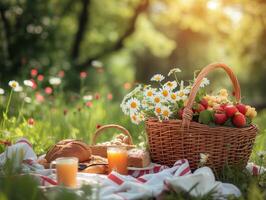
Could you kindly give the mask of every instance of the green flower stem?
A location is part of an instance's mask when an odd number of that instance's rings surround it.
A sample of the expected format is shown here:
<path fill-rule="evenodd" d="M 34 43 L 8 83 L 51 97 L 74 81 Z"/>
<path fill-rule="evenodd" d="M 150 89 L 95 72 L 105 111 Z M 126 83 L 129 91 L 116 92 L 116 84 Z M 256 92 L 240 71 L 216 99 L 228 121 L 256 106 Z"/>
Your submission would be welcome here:
<path fill-rule="evenodd" d="M 13 92 L 13 88 L 10 93 L 7 105 L 5 113 L 6 117 L 8 114 L 10 105 Z"/>

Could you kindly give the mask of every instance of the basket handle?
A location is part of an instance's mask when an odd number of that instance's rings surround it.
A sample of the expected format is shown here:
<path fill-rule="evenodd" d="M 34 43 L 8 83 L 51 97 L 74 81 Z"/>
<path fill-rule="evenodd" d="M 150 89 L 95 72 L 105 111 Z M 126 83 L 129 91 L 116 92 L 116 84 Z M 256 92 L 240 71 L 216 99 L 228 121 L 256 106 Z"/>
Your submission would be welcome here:
<path fill-rule="evenodd" d="M 94 134 L 92 142 L 92 145 L 95 145 L 96 143 L 96 141 L 99 136 L 103 131 L 107 129 L 114 128 L 119 130 L 122 131 L 123 134 L 127 136 L 128 136 L 129 140 L 129 145 L 133 145 L 133 141 L 131 136 L 128 130 L 123 127 L 119 125 L 113 124 L 108 124 L 110 125 L 104 125 L 99 128 L 99 130 L 98 128 Z"/>
<path fill-rule="evenodd" d="M 183 116 L 182 126 L 185 127 L 183 126 L 189 127 L 190 121 L 192 120 L 193 114 L 192 107 L 197 93 L 200 87 L 200 85 L 204 77 L 206 77 L 209 73 L 218 68 L 222 68 L 227 74 L 230 78 L 234 88 L 234 95 L 238 104 L 241 100 L 241 92 L 240 85 L 237 78 L 230 67 L 223 63 L 212 63 L 203 68 L 197 77 L 192 87 L 188 100 L 187 104 L 184 109 Z"/>

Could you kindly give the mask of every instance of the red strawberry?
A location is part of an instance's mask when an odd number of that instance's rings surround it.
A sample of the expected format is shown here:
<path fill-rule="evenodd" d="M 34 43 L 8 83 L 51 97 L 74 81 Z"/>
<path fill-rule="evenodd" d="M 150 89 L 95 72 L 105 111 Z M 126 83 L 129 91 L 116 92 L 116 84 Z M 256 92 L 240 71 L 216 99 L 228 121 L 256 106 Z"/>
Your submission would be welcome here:
<path fill-rule="evenodd" d="M 200 104 L 204 106 L 206 110 L 208 107 L 208 102 L 204 97 L 202 100 L 201 98 Z"/>
<path fill-rule="evenodd" d="M 236 112 L 238 112 L 237 108 L 235 106 L 231 105 L 227 105 L 224 109 L 227 116 L 229 117 L 233 117 L 234 116 Z"/>
<path fill-rule="evenodd" d="M 221 125 L 225 123 L 228 118 L 227 117 L 225 113 L 215 113 L 214 117 L 215 119 L 214 118 L 215 123 Z"/>
<path fill-rule="evenodd" d="M 179 119 L 182 119 L 183 117 L 183 112 L 184 108 L 180 109 L 179 108 L 178 115 Z"/>
<path fill-rule="evenodd" d="M 245 115 L 247 111 L 246 105 L 240 103 L 236 105 L 236 107 L 240 113 L 243 113 L 241 114 Z"/>
<path fill-rule="evenodd" d="M 205 110 L 205 107 L 201 104 L 196 104 L 193 109 L 193 112 L 199 113 L 204 110 Z"/>
<path fill-rule="evenodd" d="M 246 119 L 244 115 L 242 113 L 238 112 L 234 115 L 233 120 L 234 121 L 232 121 L 235 126 L 239 128 L 240 128 L 246 125 Z"/>
<path fill-rule="evenodd" d="M 228 104 L 224 103 L 219 106 L 224 110 L 225 108 Z"/>

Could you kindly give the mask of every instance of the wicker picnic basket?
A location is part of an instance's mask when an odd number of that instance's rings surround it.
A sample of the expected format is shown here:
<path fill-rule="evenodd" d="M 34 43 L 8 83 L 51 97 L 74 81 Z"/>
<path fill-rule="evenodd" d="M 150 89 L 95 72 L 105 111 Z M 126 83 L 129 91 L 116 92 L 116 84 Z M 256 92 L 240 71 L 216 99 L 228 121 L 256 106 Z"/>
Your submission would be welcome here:
<path fill-rule="evenodd" d="M 192 109 L 193 104 L 202 79 L 212 71 L 218 68 L 222 68 L 226 71 L 232 82 L 234 89 L 234 95 L 237 103 L 241 101 L 241 94 L 239 82 L 233 72 L 226 64 L 220 63 L 214 63 L 205 67 L 199 74 L 191 90 L 188 101 L 183 113 L 183 120 L 169 120 L 161 122 L 155 119 L 149 119 L 145 122 L 151 157 L 154 162 L 171 166 L 175 163 L 176 160 L 184 158 L 189 160 L 191 169 L 195 169 L 199 166 L 200 158 L 200 153 L 208 154 L 209 156 L 206 165 L 218 171 L 222 169 L 226 164 L 230 166 L 239 165 L 244 167 L 247 163 L 251 153 L 253 145 L 257 132 L 257 127 L 253 124 L 247 127 L 239 128 L 220 126 L 212 127 L 192 121 L 191 122 L 193 114 Z"/>
<path fill-rule="evenodd" d="M 126 147 L 128 150 L 136 147 L 133 143 L 133 141 L 131 135 L 128 130 L 123 127 L 119 125 L 114 124 L 111 124 L 102 126 L 99 129 L 98 128 L 94 134 L 92 141 L 92 145 L 90 146 L 92 151 L 93 156 L 94 155 L 96 155 L 107 158 L 107 148 L 110 147 L 120 147 L 118 146 Z M 120 131 L 126 136 L 128 137 L 128 144 L 120 145 L 108 145 L 96 144 L 96 142 L 98 138 L 103 132 L 104 131 L 108 129 L 116 129 Z"/>

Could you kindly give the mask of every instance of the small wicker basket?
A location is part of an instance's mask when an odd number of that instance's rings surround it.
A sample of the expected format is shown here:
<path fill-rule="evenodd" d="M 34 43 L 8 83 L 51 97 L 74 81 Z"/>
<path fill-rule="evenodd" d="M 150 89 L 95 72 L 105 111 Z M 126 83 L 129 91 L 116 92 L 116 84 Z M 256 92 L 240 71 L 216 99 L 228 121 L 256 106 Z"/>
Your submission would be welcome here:
<path fill-rule="evenodd" d="M 117 147 L 121 146 L 122 147 L 126 147 L 128 150 L 136 147 L 133 143 L 133 141 L 131 135 L 128 130 L 123 127 L 119 125 L 113 124 L 109 124 L 111 125 L 106 125 L 102 126 L 98 129 L 96 131 L 94 134 L 92 142 L 92 144 L 90 147 L 92 151 L 92 155 L 96 155 L 107 158 L 107 148 L 110 147 Z M 110 129 L 114 129 L 113 128 L 120 130 L 124 135 L 128 136 L 129 140 L 129 144 L 127 145 L 106 145 L 96 144 L 97 138 L 98 138 L 100 134 L 102 134 L 104 130 Z"/>
<path fill-rule="evenodd" d="M 207 66 L 200 72 L 192 88 L 189 96 L 187 105 L 184 110 L 183 115 L 183 120 L 169 120 L 161 122 L 155 119 L 149 119 L 145 122 L 148 138 L 151 157 L 154 162 L 170 166 L 174 164 L 176 160 L 184 158 L 188 159 L 190 164 L 191 169 L 195 169 L 199 166 L 200 160 L 200 153 L 208 154 L 209 156 L 206 165 L 219 172 L 227 163 L 229 166 L 236 165 L 240 165 L 244 167 L 247 163 L 250 156 L 255 138 L 258 131 L 256 126 L 253 124 L 247 127 L 239 128 L 220 126 L 212 127 L 192 121 L 191 122 L 193 114 L 192 109 L 193 103 L 202 80 L 207 74 L 215 69 L 220 68 L 225 70 L 233 83 L 236 102 L 240 102 L 241 98 L 240 86 L 236 77 L 228 66 L 222 63 L 215 63 Z"/>

